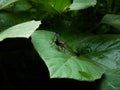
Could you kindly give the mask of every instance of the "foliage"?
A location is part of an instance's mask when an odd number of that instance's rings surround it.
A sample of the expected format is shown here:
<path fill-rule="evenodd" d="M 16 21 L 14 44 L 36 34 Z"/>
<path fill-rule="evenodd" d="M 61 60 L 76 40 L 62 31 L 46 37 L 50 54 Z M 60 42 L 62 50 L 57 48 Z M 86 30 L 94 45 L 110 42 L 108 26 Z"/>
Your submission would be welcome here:
<path fill-rule="evenodd" d="M 50 75 L 50 79 L 55 78 L 67 78 L 74 79 L 80 81 L 85 81 L 89 82 L 90 81 L 94 82 L 96 80 L 100 80 L 99 86 L 99 90 L 118 90 L 120 89 L 119 85 L 120 81 L 119 79 L 120 75 L 119 76 L 120 66 L 120 17 L 119 4 L 120 6 L 119 0 L 63 0 L 8 0 L 1 0 L 0 3 L 0 43 L 2 43 L 7 39 L 12 38 L 10 39 L 17 38 L 25 38 L 30 40 L 34 48 L 45 63 L 48 68 Z"/>

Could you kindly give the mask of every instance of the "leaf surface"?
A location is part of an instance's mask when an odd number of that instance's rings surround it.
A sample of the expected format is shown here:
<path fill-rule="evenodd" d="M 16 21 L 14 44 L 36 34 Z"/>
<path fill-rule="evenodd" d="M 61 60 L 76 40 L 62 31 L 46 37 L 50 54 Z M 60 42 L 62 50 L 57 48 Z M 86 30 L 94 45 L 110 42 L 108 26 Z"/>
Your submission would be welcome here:
<path fill-rule="evenodd" d="M 96 0 L 73 0 L 73 2 L 70 6 L 70 8 L 69 6 L 70 10 L 78 10 L 85 9 L 92 6 L 95 6 L 97 2 Z"/>
<path fill-rule="evenodd" d="M 18 38 L 16 37 L 25 38 L 29 38 L 34 31 L 38 28 L 41 23 L 40 21 L 36 21 L 32 20 L 32 21 L 25 22 L 20 24 L 18 24 L 9 28 L 5 30 L 0 33 L 0 41 L 1 41 L 7 38 Z"/>
<path fill-rule="evenodd" d="M 103 18 L 101 22 L 112 26 L 113 27 L 117 29 L 117 30 L 115 31 L 120 33 L 120 15 L 110 14 L 106 14 Z"/>
<path fill-rule="evenodd" d="M 102 74 L 104 73 L 104 69 L 99 66 L 98 64 L 83 56 L 78 57 L 76 56 L 68 50 L 66 49 L 68 48 L 61 48 L 56 45 L 53 40 L 55 34 L 56 33 L 42 30 L 40 31 L 35 31 L 32 35 L 32 42 L 35 48 L 39 54 L 45 62 L 48 67 L 50 74 L 50 78 L 71 78 L 79 80 L 83 80 L 92 81 L 96 79 L 101 78 Z"/>
<path fill-rule="evenodd" d="M 118 69 L 111 69 L 106 71 L 104 78 L 101 83 L 100 88 L 100 90 L 119 90 L 120 88 L 120 68 L 116 68 Z"/>
<path fill-rule="evenodd" d="M 0 0 L 0 9 L 1 9 L 13 3 L 14 2 L 19 1 L 17 0 Z"/>
<path fill-rule="evenodd" d="M 120 76 L 120 36 L 119 34 L 99 35 L 80 35 L 78 36 L 74 35 L 76 36 L 67 33 L 67 34 L 63 35 L 65 36 L 65 41 L 67 41 L 70 47 L 75 51 L 79 52 L 81 56 L 83 56 L 89 59 L 94 62 L 98 63 L 99 65 L 105 69 L 105 73 L 104 73 L 102 81 L 101 81 L 99 90 L 119 90 L 120 86 L 120 78 L 119 80 Z M 70 36 L 72 37 L 69 37 Z"/>

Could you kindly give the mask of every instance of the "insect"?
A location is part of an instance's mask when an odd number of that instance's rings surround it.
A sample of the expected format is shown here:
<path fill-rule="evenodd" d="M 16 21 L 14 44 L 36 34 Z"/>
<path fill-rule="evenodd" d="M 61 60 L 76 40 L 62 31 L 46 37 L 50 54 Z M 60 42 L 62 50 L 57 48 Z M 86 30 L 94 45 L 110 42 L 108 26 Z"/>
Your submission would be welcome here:
<path fill-rule="evenodd" d="M 65 48 L 65 42 L 60 39 L 60 35 L 57 33 L 55 33 L 54 38 L 54 42 L 56 46 L 58 46 L 59 49 L 61 49 Z"/>
<path fill-rule="evenodd" d="M 61 50 L 62 50 L 66 52 L 66 53 L 70 53 L 72 55 L 79 56 L 80 54 L 75 51 L 66 43 L 61 39 L 60 34 L 56 33 L 55 33 L 53 40 L 54 44 L 59 48 L 56 49 Z"/>
<path fill-rule="evenodd" d="M 65 46 L 65 43 L 62 41 L 58 41 L 60 40 L 56 39 L 55 42 L 56 45 L 62 48 L 66 47 Z"/>

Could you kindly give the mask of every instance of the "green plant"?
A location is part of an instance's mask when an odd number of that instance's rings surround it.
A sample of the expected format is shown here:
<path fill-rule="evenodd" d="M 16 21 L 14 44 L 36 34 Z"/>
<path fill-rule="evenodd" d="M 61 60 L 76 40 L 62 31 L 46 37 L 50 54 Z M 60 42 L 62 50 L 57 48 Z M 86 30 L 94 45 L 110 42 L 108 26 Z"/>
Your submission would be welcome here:
<path fill-rule="evenodd" d="M 26 38 L 30 39 L 35 49 L 46 64 L 50 73 L 50 78 L 68 78 L 83 81 L 90 81 L 101 80 L 100 86 L 96 89 L 103 90 L 119 90 L 120 88 L 119 84 L 120 82 L 119 76 L 120 72 L 120 20 L 119 3 L 118 5 L 119 0 L 72 0 L 74 1 L 68 0 L 30 0 L 1 0 L 0 3 L 0 38 L 1 44 L 4 39 L 11 38 Z M 54 39 L 56 32 L 61 37 L 55 37 L 60 41 L 64 42 L 64 48 L 59 48 L 60 46 L 55 44 Z"/>

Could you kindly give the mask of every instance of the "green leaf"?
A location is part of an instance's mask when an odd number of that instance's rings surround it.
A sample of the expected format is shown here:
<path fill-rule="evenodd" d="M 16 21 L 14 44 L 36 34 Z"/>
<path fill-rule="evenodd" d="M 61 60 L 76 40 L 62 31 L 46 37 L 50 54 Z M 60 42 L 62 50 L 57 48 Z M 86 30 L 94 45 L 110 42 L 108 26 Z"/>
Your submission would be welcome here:
<path fill-rule="evenodd" d="M 32 6 L 29 2 L 24 0 L 21 0 L 17 2 L 16 3 L 14 7 L 14 10 L 17 11 L 24 11 L 29 10 Z"/>
<path fill-rule="evenodd" d="M 110 14 L 106 14 L 103 18 L 101 22 L 102 23 L 104 23 L 112 26 L 117 29 L 116 31 L 120 33 L 120 15 Z"/>
<path fill-rule="evenodd" d="M 89 59 L 94 62 L 98 63 L 99 65 L 105 69 L 105 75 L 104 73 L 103 78 L 100 84 L 99 90 L 119 90 L 120 86 L 119 87 L 120 81 L 120 51 L 120 34 L 112 35 L 78 35 L 80 36 L 75 35 L 71 35 L 67 33 L 67 36 L 64 36 L 65 41 L 69 42 L 67 43 L 71 48 L 80 53 L 80 55 L 85 57 Z M 70 36 L 72 37 L 68 37 L 68 35 Z"/>
<path fill-rule="evenodd" d="M 101 80 L 100 89 L 98 90 L 119 90 L 120 88 L 120 68 L 116 69 L 113 69 L 107 70 L 102 81 Z"/>
<path fill-rule="evenodd" d="M 68 50 L 66 49 L 68 48 L 63 48 L 59 49 L 61 48 L 57 46 L 56 45 L 53 40 L 55 36 L 54 37 L 55 33 L 53 32 L 51 32 L 42 30 L 40 31 L 35 31 L 32 35 L 32 42 L 35 48 L 39 54 L 45 62 L 49 70 L 50 74 L 50 78 L 71 78 L 79 80 L 84 80 L 91 81 L 101 78 L 101 77 L 104 72 L 103 68 L 99 67 L 99 65 L 98 64 L 83 56 L 78 57 L 76 56 Z"/>
<path fill-rule="evenodd" d="M 1 41 L 7 38 L 15 38 L 19 37 L 24 38 L 22 37 L 27 38 L 29 38 L 32 33 L 38 28 L 41 23 L 40 21 L 36 21 L 32 20 L 32 21 L 25 22 L 11 27 L 7 29 L 0 33 L 0 41 Z"/>
<path fill-rule="evenodd" d="M 63 0 L 65 1 L 61 0 L 50 0 L 50 2 L 51 6 L 57 10 L 58 12 L 62 12 L 66 10 L 69 6 L 71 4 L 71 0 Z"/>
<path fill-rule="evenodd" d="M 52 11 L 51 8 L 57 11 L 58 12 L 62 12 L 66 10 L 67 10 L 67 9 L 71 3 L 71 0 L 63 0 L 65 1 L 61 0 L 33 0 L 31 1 L 36 2 L 44 5 L 46 7 L 42 9 L 45 10 L 46 8 L 46 11 L 50 10 L 51 11 Z M 48 10 L 47 10 L 47 9 L 48 9 Z"/>
<path fill-rule="evenodd" d="M 43 0 L 45 1 L 41 0 L 31 0 L 35 5 L 36 9 L 39 10 L 38 13 L 44 12 L 42 13 L 47 14 L 51 13 L 49 14 L 53 13 L 56 13 L 56 10 L 51 7 L 53 6 L 50 5 L 48 0 Z M 58 12 L 57 11 L 57 13 L 58 13 Z"/>
<path fill-rule="evenodd" d="M 79 52 L 85 56 L 85 57 L 90 59 L 98 63 L 103 67 L 106 69 L 111 69 L 120 68 L 120 35 L 99 35 L 95 36 L 90 36 L 86 38 L 81 41 L 81 45 L 79 49 Z"/>
<path fill-rule="evenodd" d="M 78 10 L 85 9 L 92 6 L 95 6 L 97 2 L 96 0 L 73 0 L 73 2 L 70 6 L 70 8 L 69 6 L 70 10 Z"/>
<path fill-rule="evenodd" d="M 17 22 L 15 17 L 11 14 L 2 12 L 0 12 L 0 31 L 1 31 L 8 28 L 13 25 Z"/>
<path fill-rule="evenodd" d="M 1 9 L 19 0 L 0 0 L 0 9 Z"/>
<path fill-rule="evenodd" d="M 12 14 L 14 13 L 2 12 L 1 10 L 0 15 L 0 32 L 14 25 L 24 22 L 31 20 L 31 15 L 30 14 L 26 12 L 27 13 L 22 12 L 22 14 L 20 13 L 14 14 L 16 13 Z"/>

